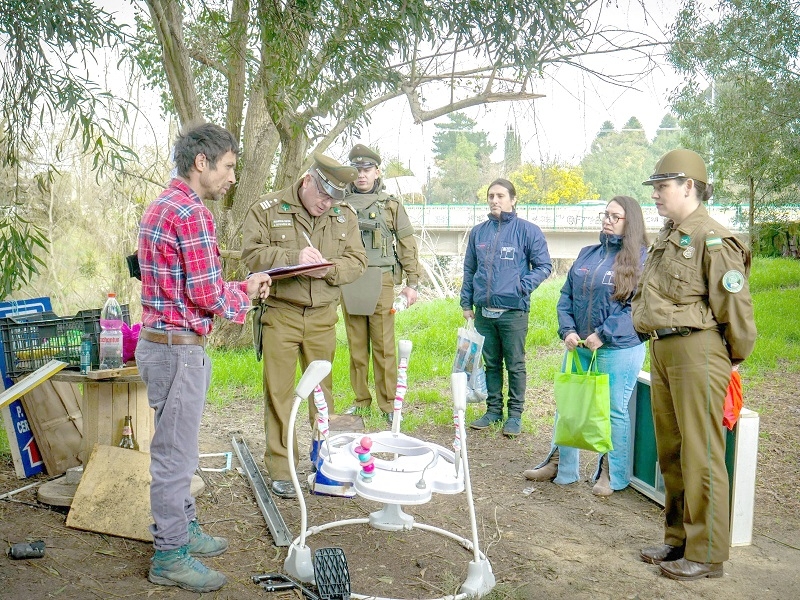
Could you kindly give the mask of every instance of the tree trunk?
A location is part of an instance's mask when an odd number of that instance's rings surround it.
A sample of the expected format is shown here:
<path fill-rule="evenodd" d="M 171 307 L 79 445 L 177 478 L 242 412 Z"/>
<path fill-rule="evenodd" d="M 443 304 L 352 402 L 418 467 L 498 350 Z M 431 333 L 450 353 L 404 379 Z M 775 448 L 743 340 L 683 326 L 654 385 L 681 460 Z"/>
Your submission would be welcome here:
<path fill-rule="evenodd" d="M 173 96 L 174 104 L 180 120 L 183 125 L 202 118 L 196 91 L 195 83 L 188 52 L 184 43 L 183 32 L 183 17 L 180 3 L 170 0 L 147 0 L 153 25 L 162 48 L 162 56 L 170 91 Z"/>
<path fill-rule="evenodd" d="M 294 183 L 300 176 L 308 149 L 309 141 L 304 127 L 294 128 L 284 121 L 279 128 L 281 144 L 281 151 L 275 184 L 275 189 L 282 189 Z"/>

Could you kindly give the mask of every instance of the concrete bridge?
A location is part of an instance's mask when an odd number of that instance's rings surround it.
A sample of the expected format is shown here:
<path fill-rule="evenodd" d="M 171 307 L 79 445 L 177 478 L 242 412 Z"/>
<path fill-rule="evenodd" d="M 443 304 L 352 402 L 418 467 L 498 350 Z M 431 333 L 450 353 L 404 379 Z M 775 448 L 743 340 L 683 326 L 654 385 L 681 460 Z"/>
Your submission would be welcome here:
<path fill-rule="evenodd" d="M 516 209 L 519 216 L 538 225 L 545 235 L 552 258 L 565 259 L 574 259 L 582 247 L 597 243 L 600 230 L 599 214 L 605 210 L 606 202 L 572 205 L 521 205 Z M 410 218 L 422 240 L 419 251 L 424 255 L 464 255 L 469 232 L 473 226 L 487 220 L 488 208 L 485 203 L 471 205 L 404 205 Z M 739 233 L 746 233 L 746 219 L 742 206 L 708 206 L 711 216 L 730 230 Z M 642 206 L 648 233 L 653 237 L 660 229 L 664 219 L 658 215 L 654 204 Z"/>

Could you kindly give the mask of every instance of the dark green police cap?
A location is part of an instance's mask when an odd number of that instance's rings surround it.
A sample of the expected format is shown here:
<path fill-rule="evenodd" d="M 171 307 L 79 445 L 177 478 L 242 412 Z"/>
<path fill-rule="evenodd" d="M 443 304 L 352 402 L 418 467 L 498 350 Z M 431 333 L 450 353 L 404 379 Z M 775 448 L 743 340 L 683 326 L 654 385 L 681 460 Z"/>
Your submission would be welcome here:
<path fill-rule="evenodd" d="M 381 162 L 380 154 L 362 144 L 356 144 L 349 153 L 350 166 L 356 167 L 379 166 Z"/>
<path fill-rule="evenodd" d="M 314 153 L 313 157 L 314 161 L 309 171 L 329 195 L 336 200 L 343 200 L 345 196 L 345 190 L 347 185 L 355 181 L 358 177 L 358 173 L 356 169 L 350 166 L 346 166 L 341 164 L 335 160 L 321 153 Z"/>

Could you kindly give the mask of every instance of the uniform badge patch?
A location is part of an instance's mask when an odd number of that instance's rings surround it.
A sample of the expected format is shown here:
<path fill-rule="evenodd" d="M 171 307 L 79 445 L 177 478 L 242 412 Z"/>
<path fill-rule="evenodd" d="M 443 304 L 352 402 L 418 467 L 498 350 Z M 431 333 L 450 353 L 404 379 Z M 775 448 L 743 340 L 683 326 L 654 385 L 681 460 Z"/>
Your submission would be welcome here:
<path fill-rule="evenodd" d="M 290 205 L 287 203 L 285 202 L 281 204 L 281 210 L 286 211 L 290 210 Z"/>
<path fill-rule="evenodd" d="M 333 213 L 338 215 L 340 212 L 340 208 L 338 207 L 333 207 L 332 212 L 333 210 Z"/>
<path fill-rule="evenodd" d="M 682 247 L 688 246 L 690 244 L 691 240 L 690 236 L 686 235 L 682 235 L 680 239 L 679 245 Z"/>
<path fill-rule="evenodd" d="M 736 293 L 742 290 L 745 279 L 743 274 L 737 270 L 731 270 L 726 272 L 722 280 L 723 286 L 729 293 Z"/>
<path fill-rule="evenodd" d="M 707 237 L 705 243 L 707 248 L 711 249 L 722 245 L 722 239 L 718 236 L 714 236 L 710 237 Z"/>
<path fill-rule="evenodd" d="M 683 255 L 683 257 L 687 259 L 691 259 L 693 256 L 695 252 L 695 248 L 693 246 L 689 246 L 684 250 Z"/>
<path fill-rule="evenodd" d="M 337 218 L 337 222 L 342 223 L 343 223 L 347 220 L 346 219 L 344 215 L 339 215 Z"/>
<path fill-rule="evenodd" d="M 276 219 L 271 222 L 271 227 L 275 228 L 284 227 L 292 227 L 294 222 L 290 219 Z"/>

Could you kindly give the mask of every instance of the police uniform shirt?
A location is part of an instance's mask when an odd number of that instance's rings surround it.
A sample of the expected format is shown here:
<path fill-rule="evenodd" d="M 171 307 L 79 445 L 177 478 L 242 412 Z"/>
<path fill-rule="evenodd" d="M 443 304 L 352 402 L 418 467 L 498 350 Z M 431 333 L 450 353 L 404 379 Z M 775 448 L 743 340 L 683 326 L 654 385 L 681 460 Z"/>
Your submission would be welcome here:
<path fill-rule="evenodd" d="M 750 266 L 750 251 L 733 234 L 710 217 L 705 206 L 701 204 L 691 215 L 673 229 L 673 221 L 668 221 L 648 250 L 648 256 L 632 305 L 632 315 L 635 328 L 642 333 L 650 333 L 658 329 L 674 327 L 689 327 L 695 329 L 719 328 L 727 344 L 732 363 L 742 362 L 753 350 L 756 334 L 752 304 L 747 278 Z"/>
<path fill-rule="evenodd" d="M 318 279 L 302 275 L 274 281 L 266 303 L 270 305 L 282 301 L 305 307 L 319 307 L 338 301 L 340 293 L 339 286 L 356 280 L 366 268 L 367 259 L 361 241 L 355 211 L 345 204 L 334 205 L 319 217 L 313 218 L 301 203 L 298 194 L 302 179 L 289 188 L 262 196 L 250 209 L 244 221 L 242 259 L 251 272 L 299 264 L 300 251 L 308 245 L 303 234 L 308 235 L 312 243 L 328 261 L 334 264 L 324 278 Z"/>

